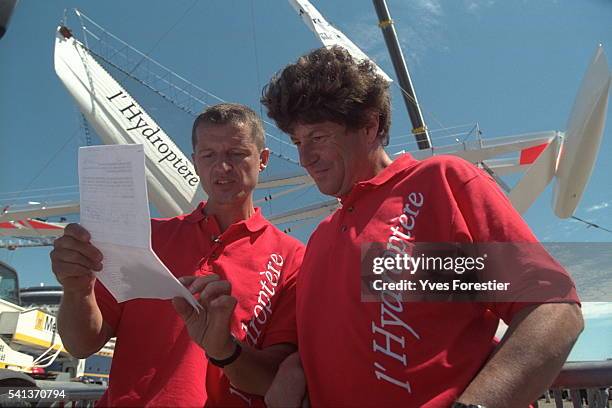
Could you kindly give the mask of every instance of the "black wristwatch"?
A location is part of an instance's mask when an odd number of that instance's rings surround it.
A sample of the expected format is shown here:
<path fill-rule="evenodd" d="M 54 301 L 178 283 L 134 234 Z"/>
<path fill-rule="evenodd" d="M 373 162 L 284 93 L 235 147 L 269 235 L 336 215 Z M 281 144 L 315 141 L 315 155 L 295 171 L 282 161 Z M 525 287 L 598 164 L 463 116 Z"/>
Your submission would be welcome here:
<path fill-rule="evenodd" d="M 451 408 L 487 408 L 483 405 L 475 404 L 466 404 L 459 402 L 454 402 Z"/>
<path fill-rule="evenodd" d="M 241 354 L 242 348 L 240 344 L 232 334 L 231 339 L 235 346 L 233 353 L 227 358 L 221 360 L 210 357 L 207 352 L 205 353 L 206 357 L 210 363 L 218 367 L 222 368 L 234 362 Z"/>

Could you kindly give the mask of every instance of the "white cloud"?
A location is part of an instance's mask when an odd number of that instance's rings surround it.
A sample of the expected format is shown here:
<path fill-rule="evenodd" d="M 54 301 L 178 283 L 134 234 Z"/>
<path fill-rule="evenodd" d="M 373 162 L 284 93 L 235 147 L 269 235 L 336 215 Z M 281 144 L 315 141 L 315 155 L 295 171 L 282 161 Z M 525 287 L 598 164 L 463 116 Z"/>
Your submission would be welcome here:
<path fill-rule="evenodd" d="M 444 19 L 445 15 L 442 0 L 414 0 L 407 2 L 397 1 L 390 5 L 395 28 L 400 44 L 409 66 L 419 65 L 426 54 L 432 50 L 443 51 L 449 51 L 446 43 Z M 391 63 L 380 28 L 374 22 L 375 16 L 368 14 L 356 17 L 349 24 L 343 24 L 347 30 L 343 30 L 366 54 L 376 62 L 383 63 L 392 71 Z"/>
<path fill-rule="evenodd" d="M 486 7 L 490 7 L 494 5 L 496 0 L 464 0 L 464 4 L 468 12 L 473 13 L 475 13 Z"/>
<path fill-rule="evenodd" d="M 417 7 L 418 7 L 425 11 L 434 15 L 438 15 L 438 16 L 443 14 L 442 7 L 439 0 L 417 0 L 416 3 Z"/>
<path fill-rule="evenodd" d="M 361 17 L 348 24 L 346 30 L 341 29 L 366 55 L 376 62 L 389 61 L 388 53 L 387 53 L 382 33 L 379 27 L 375 24 L 372 16 L 361 16 Z"/>
<path fill-rule="evenodd" d="M 599 211 L 599 210 L 604 209 L 610 207 L 610 202 L 603 202 L 589 207 L 584 211 L 588 212 Z"/>
<path fill-rule="evenodd" d="M 595 319 L 608 319 L 612 318 L 612 303 L 608 302 L 582 302 L 581 307 L 584 319 L 594 320 Z M 504 322 L 500 320 L 495 336 L 500 339 L 504 336 L 508 328 L 508 327 Z"/>
<path fill-rule="evenodd" d="M 408 65 L 421 64 L 425 55 L 432 50 L 447 50 L 446 28 L 443 22 L 445 14 L 440 0 L 416 0 L 418 1 L 402 3 L 403 12 L 397 14 L 403 16 L 402 20 L 397 21 L 395 26 L 401 46 L 407 58 Z"/>
<path fill-rule="evenodd" d="M 409 65 L 419 64 L 427 51 L 433 48 L 444 48 L 443 42 L 443 26 L 440 21 L 444 13 L 442 7 L 441 0 L 414 0 L 416 1 L 392 4 L 391 12 L 394 22 L 395 29 L 401 46 Z M 392 67 L 381 29 L 374 23 L 372 14 L 359 16 L 347 25 L 346 34 L 371 58 L 376 62 L 383 63 L 392 70 Z M 387 74 L 393 75 L 392 71 Z"/>
<path fill-rule="evenodd" d="M 585 228 L 584 224 L 572 218 L 566 219 L 555 219 L 551 224 L 547 224 L 543 233 L 541 233 L 543 242 L 560 242 L 572 239 L 578 231 Z"/>
<path fill-rule="evenodd" d="M 582 302 L 582 309 L 583 315 L 585 319 L 591 319 L 612 318 L 612 302 Z"/>

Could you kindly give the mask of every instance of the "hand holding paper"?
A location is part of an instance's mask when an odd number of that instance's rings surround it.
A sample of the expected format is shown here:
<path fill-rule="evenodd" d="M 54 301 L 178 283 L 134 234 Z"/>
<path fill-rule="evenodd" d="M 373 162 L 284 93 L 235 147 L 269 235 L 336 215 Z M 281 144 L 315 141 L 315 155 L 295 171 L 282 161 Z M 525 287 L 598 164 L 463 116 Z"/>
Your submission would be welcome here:
<path fill-rule="evenodd" d="M 232 317 L 238 300 L 231 295 L 231 282 L 221 279 L 215 274 L 197 277 L 193 276 L 182 277 L 180 281 L 188 287 L 191 293 L 199 293 L 199 302 L 203 307 L 204 311 L 199 313 L 195 311 L 181 298 L 173 299 L 174 307 L 183 320 L 192 339 L 205 350 L 208 356 L 221 360 L 232 354 L 235 344 L 233 343 L 230 329 Z"/>
<path fill-rule="evenodd" d="M 79 149 L 79 174 L 81 213 L 81 225 L 91 233 L 91 243 L 100 250 L 104 256 L 103 269 L 96 276 L 119 302 L 137 298 L 169 299 L 181 297 L 198 310 L 200 306 L 193 296 L 164 265 L 151 248 L 151 229 L 145 177 L 144 154 L 143 145 L 112 145 L 104 146 L 83 147 Z"/>

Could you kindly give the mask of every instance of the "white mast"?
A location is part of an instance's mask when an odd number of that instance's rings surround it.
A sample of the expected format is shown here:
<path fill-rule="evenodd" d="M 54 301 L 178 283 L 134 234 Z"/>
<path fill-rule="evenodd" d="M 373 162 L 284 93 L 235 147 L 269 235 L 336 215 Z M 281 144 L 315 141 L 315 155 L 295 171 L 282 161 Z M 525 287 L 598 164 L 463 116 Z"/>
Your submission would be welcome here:
<path fill-rule="evenodd" d="M 80 109 L 105 144 L 143 144 L 145 148 L 147 184 L 151 200 L 162 215 L 168 217 L 190 212 L 206 196 L 201 188 L 199 179 L 192 164 L 173 141 L 122 86 L 98 64 L 83 45 L 73 37 L 67 28 L 60 27 L 56 36 L 55 47 L 55 71 L 76 102 Z"/>

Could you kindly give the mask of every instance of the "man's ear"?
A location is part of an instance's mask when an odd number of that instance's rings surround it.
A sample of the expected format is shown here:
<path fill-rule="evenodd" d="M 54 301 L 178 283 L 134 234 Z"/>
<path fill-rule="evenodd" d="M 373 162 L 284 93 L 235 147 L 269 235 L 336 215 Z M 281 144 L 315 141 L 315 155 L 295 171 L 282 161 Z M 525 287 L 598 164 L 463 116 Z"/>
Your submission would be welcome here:
<path fill-rule="evenodd" d="M 259 171 L 262 172 L 266 167 L 269 161 L 270 154 L 270 150 L 267 148 L 265 148 L 261 151 L 260 156 L 260 162 Z"/>
<path fill-rule="evenodd" d="M 380 115 L 378 111 L 369 111 L 367 114 L 368 119 L 363 129 L 365 133 L 368 145 L 372 145 L 376 143 L 378 138 L 379 121 Z"/>

